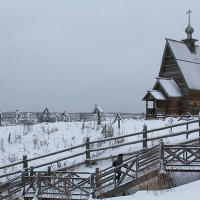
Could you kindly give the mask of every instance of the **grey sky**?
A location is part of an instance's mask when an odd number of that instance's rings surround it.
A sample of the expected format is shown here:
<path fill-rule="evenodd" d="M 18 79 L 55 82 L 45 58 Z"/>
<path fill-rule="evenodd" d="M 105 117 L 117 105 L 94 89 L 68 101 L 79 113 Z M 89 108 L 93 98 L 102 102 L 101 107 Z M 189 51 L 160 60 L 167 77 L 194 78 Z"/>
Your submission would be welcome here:
<path fill-rule="evenodd" d="M 53 0 L 0 0 L 0 78 L 1 82 L 0 89 L 0 111 L 10 111 L 18 109 L 22 111 L 41 111 L 47 106 L 54 111 L 62 111 L 77 112 L 92 111 L 94 104 L 101 104 L 104 111 L 141 112 L 146 108 L 141 100 L 147 89 L 152 88 L 158 74 L 165 43 L 165 37 L 180 40 L 186 37 L 184 30 L 187 24 L 187 17 L 185 13 L 189 9 L 193 10 L 191 25 L 195 28 L 194 37 L 198 39 L 200 35 L 200 0 L 169 0 L 165 1 L 157 0 L 148 1 L 140 0 Z"/>

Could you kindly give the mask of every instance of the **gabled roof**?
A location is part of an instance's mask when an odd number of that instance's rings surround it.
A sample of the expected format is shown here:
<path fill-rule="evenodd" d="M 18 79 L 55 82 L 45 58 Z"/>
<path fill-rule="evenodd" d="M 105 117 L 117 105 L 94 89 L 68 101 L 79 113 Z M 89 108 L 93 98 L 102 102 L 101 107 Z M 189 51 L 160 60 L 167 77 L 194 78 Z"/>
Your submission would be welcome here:
<path fill-rule="evenodd" d="M 186 45 L 182 42 L 169 39 L 165 39 L 167 40 L 167 43 L 175 58 L 181 72 L 188 86 L 188 88 L 195 90 L 200 90 L 200 47 L 196 45 L 195 46 L 195 52 L 197 53 L 191 53 L 191 52 Z"/>
<path fill-rule="evenodd" d="M 162 101 L 165 101 L 167 99 L 165 97 L 160 91 L 156 90 L 148 90 L 146 95 L 144 96 L 142 100 L 147 100 L 145 99 L 149 96 L 147 95 L 151 95 L 154 99 Z"/>
<path fill-rule="evenodd" d="M 157 78 L 157 80 L 153 88 L 154 89 L 156 89 L 156 86 L 159 84 L 162 88 L 168 97 L 182 97 L 181 91 L 180 90 L 178 86 L 174 80 L 175 79 L 169 78 Z"/>

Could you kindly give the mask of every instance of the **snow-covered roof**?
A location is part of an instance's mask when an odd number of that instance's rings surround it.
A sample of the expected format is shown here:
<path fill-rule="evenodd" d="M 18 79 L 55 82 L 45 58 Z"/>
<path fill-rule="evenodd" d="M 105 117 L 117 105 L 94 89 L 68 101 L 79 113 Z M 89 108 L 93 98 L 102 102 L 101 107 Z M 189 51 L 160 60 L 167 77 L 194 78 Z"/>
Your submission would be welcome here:
<path fill-rule="evenodd" d="M 191 52 L 188 48 L 183 42 L 167 39 L 167 41 L 173 53 L 185 80 L 189 88 L 195 90 L 200 90 L 200 48 L 199 46 L 195 46 L 195 53 L 191 53 Z"/>
<path fill-rule="evenodd" d="M 148 90 L 147 94 L 144 96 L 143 100 L 146 100 L 146 98 L 149 94 L 155 98 L 157 100 L 166 100 L 165 96 L 159 91 L 157 90 Z"/>
<path fill-rule="evenodd" d="M 153 89 L 156 89 L 154 88 L 158 85 L 156 84 L 160 84 L 160 85 L 163 89 L 168 97 L 182 97 L 181 91 L 180 90 L 178 86 L 174 80 L 175 79 L 170 78 L 168 79 L 162 78 L 158 78 L 156 83 Z"/>

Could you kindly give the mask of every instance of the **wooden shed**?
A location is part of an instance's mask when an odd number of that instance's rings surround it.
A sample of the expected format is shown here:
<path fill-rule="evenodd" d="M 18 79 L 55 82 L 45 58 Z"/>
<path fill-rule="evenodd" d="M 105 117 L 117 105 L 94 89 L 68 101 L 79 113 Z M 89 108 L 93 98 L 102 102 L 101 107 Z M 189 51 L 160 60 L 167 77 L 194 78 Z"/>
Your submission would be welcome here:
<path fill-rule="evenodd" d="M 179 41 L 174 40 L 170 39 L 166 39 L 166 43 L 161 64 L 160 71 L 152 90 L 148 90 L 146 94 L 143 99 L 143 101 L 146 101 L 146 116 L 156 116 L 157 114 L 176 115 L 180 115 L 189 112 L 192 114 L 198 114 L 200 110 L 200 47 L 194 44 L 197 40 L 192 38 L 192 34 L 194 30 L 189 23 L 185 31 L 187 34 L 187 38 L 183 40 Z M 149 101 L 153 104 L 151 108 L 149 106 Z"/>

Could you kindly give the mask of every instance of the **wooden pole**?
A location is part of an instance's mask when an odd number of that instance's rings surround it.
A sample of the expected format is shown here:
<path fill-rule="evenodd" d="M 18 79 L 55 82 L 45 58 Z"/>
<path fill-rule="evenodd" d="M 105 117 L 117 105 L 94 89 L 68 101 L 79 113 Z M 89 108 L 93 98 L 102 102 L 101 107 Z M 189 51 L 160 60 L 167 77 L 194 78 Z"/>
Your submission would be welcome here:
<path fill-rule="evenodd" d="M 23 155 L 23 169 L 25 170 L 26 174 L 27 176 L 28 174 L 28 164 L 27 155 Z"/>
<path fill-rule="evenodd" d="M 143 126 L 143 148 L 147 148 L 147 126 L 145 123 Z"/>
<path fill-rule="evenodd" d="M 21 173 L 22 189 L 22 196 L 25 196 L 25 172 L 23 169 Z"/>
<path fill-rule="evenodd" d="M 120 118 L 118 118 L 118 127 L 120 130 Z"/>
<path fill-rule="evenodd" d="M 37 191 L 36 189 L 37 192 L 36 197 L 38 197 L 40 193 L 41 187 L 41 172 L 38 172 L 37 175 Z"/>
<path fill-rule="evenodd" d="M 98 118 L 97 121 L 98 125 L 101 125 L 101 116 L 99 110 L 97 113 Z"/>
<path fill-rule="evenodd" d="M 31 183 L 33 181 L 33 177 L 32 177 L 34 173 L 33 168 L 33 166 L 30 166 L 30 174 L 31 178 L 30 176 Z"/>
<path fill-rule="evenodd" d="M 137 154 L 136 159 L 136 179 L 138 177 L 139 163 L 139 158 Z"/>
<path fill-rule="evenodd" d="M 86 147 L 86 166 L 89 167 L 90 165 L 90 158 L 91 160 L 90 151 L 90 138 L 88 137 L 87 136 L 85 145 Z"/>
<path fill-rule="evenodd" d="M 51 166 L 48 166 L 47 169 L 47 174 L 49 182 L 51 183 L 51 176 L 50 178 L 51 174 Z"/>
<path fill-rule="evenodd" d="M 146 121 L 148 118 L 148 101 L 146 99 Z"/>
<path fill-rule="evenodd" d="M 186 130 L 190 129 L 189 128 L 189 125 L 187 123 L 186 125 Z M 189 136 L 188 132 L 186 135 L 186 139 L 188 139 L 188 134 Z"/>
<path fill-rule="evenodd" d="M 100 172 L 99 168 L 96 168 L 95 175 L 96 188 L 98 189 L 100 186 Z"/>

